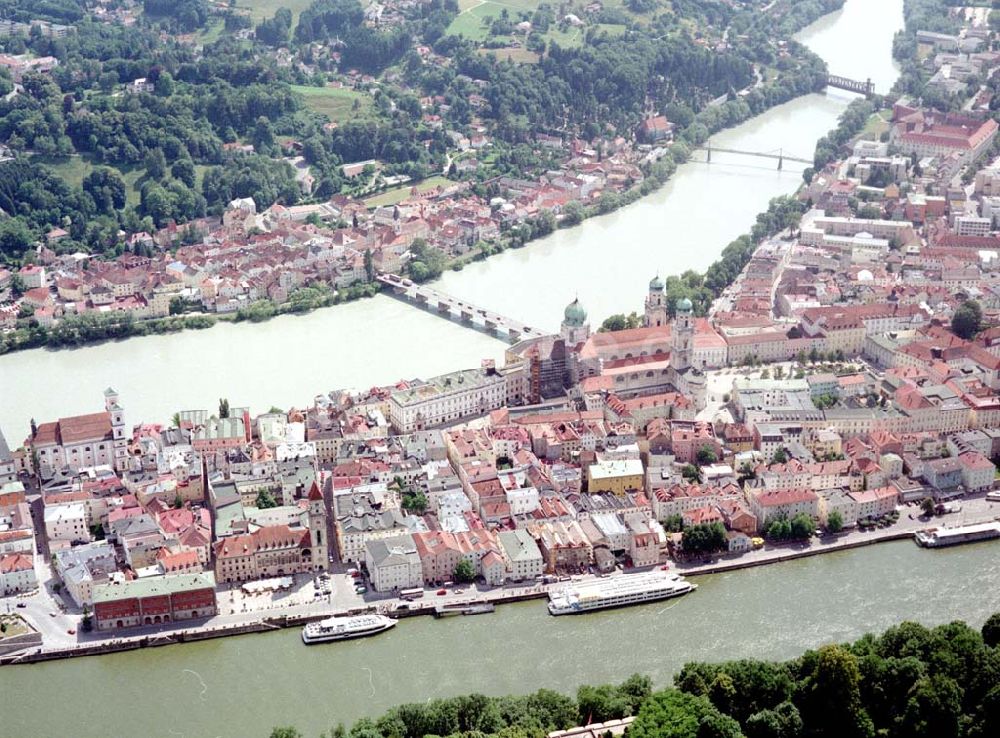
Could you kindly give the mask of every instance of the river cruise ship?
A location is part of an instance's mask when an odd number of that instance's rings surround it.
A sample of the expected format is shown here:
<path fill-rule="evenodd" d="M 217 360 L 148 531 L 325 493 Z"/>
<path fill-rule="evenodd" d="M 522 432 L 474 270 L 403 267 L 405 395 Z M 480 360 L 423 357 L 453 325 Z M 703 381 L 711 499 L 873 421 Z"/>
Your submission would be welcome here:
<path fill-rule="evenodd" d="M 338 616 L 307 624 L 302 630 L 302 639 L 305 644 L 312 644 L 362 637 L 373 635 L 389 629 L 395 626 L 397 621 L 382 615 L 374 614 L 353 616 Z"/>
<path fill-rule="evenodd" d="M 603 609 L 646 603 L 683 595 L 698 587 L 678 575 L 661 571 L 645 573 L 619 576 L 571 585 L 557 591 L 550 592 L 548 608 L 551 615 L 574 614 Z"/>
<path fill-rule="evenodd" d="M 942 547 L 991 539 L 1000 538 L 1000 523 L 992 522 L 987 523 L 948 528 L 931 528 L 915 532 L 915 540 L 919 545 L 931 548 Z"/>

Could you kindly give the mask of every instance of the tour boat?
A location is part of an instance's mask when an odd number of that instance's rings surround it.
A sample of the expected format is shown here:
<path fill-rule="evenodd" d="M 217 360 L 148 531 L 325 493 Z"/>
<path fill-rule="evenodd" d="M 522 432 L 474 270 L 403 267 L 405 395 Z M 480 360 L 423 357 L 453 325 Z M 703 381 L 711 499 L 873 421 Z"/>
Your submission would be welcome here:
<path fill-rule="evenodd" d="M 397 624 L 396 620 L 377 614 L 366 614 L 354 616 L 337 616 L 307 624 L 302 631 L 302 639 L 304 643 L 309 644 L 363 637 L 377 634 L 393 627 Z"/>
<path fill-rule="evenodd" d="M 591 611 L 652 602 L 686 594 L 698 587 L 678 575 L 660 570 L 648 573 L 625 575 L 576 584 L 550 593 L 548 608 L 551 615 L 576 614 Z"/>
<path fill-rule="evenodd" d="M 915 540 L 919 545 L 931 548 L 941 547 L 992 539 L 1000 537 L 1000 522 L 987 523 L 949 528 L 931 528 L 919 531 L 914 534 Z"/>

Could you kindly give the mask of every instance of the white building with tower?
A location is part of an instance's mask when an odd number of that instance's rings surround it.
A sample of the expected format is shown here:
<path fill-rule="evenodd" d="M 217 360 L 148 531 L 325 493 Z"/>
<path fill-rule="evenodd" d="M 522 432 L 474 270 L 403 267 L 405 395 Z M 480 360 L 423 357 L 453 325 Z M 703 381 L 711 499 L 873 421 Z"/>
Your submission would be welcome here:
<path fill-rule="evenodd" d="M 105 392 L 105 411 L 96 413 L 62 418 L 36 426 L 33 420 L 31 433 L 25 444 L 32 452 L 37 464 L 36 473 L 43 479 L 50 479 L 58 472 L 65 470 L 73 472 L 83 468 L 108 465 L 121 472 L 127 468 L 128 454 L 124 411 L 119 402 L 119 394 L 109 387 Z"/>

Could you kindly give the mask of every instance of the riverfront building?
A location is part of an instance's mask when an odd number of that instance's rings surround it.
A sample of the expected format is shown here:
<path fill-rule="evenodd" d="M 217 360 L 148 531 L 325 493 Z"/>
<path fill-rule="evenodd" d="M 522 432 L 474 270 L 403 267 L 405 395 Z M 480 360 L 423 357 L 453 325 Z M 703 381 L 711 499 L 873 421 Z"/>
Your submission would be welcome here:
<path fill-rule="evenodd" d="M 95 586 L 93 595 L 95 628 L 100 631 L 174 622 L 184 620 L 210 617 L 216 615 L 215 578 L 211 573 L 195 573 L 116 582 Z"/>
<path fill-rule="evenodd" d="M 26 443 L 37 459 L 38 473 L 42 479 L 50 479 L 58 472 L 65 469 L 74 471 L 89 467 L 104 465 L 112 466 L 116 471 L 124 471 L 127 461 L 127 444 L 124 412 L 119 403 L 118 394 L 110 387 L 105 393 L 105 410 L 98 413 L 64 418 L 33 427 L 32 432 Z"/>
<path fill-rule="evenodd" d="M 483 414 L 500 407 L 505 403 L 507 393 L 505 378 L 489 364 L 480 370 L 465 370 L 442 375 L 423 382 L 417 382 L 406 388 L 393 392 L 389 399 L 389 415 L 393 428 L 399 433 L 407 433 L 441 425 L 468 417 Z"/>

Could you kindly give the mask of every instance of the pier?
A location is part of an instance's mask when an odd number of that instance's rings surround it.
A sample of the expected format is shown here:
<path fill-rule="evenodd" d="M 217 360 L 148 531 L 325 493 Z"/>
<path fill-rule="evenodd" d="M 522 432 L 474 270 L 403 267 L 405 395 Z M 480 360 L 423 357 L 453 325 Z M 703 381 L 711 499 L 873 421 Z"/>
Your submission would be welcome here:
<path fill-rule="evenodd" d="M 516 320 L 458 299 L 425 285 L 419 285 L 407 278 L 388 273 L 381 273 L 375 278 L 382 284 L 390 287 L 394 296 L 429 310 L 447 318 L 456 320 L 464 324 L 473 326 L 507 340 L 513 344 L 525 339 L 542 337 L 545 332 Z"/>

